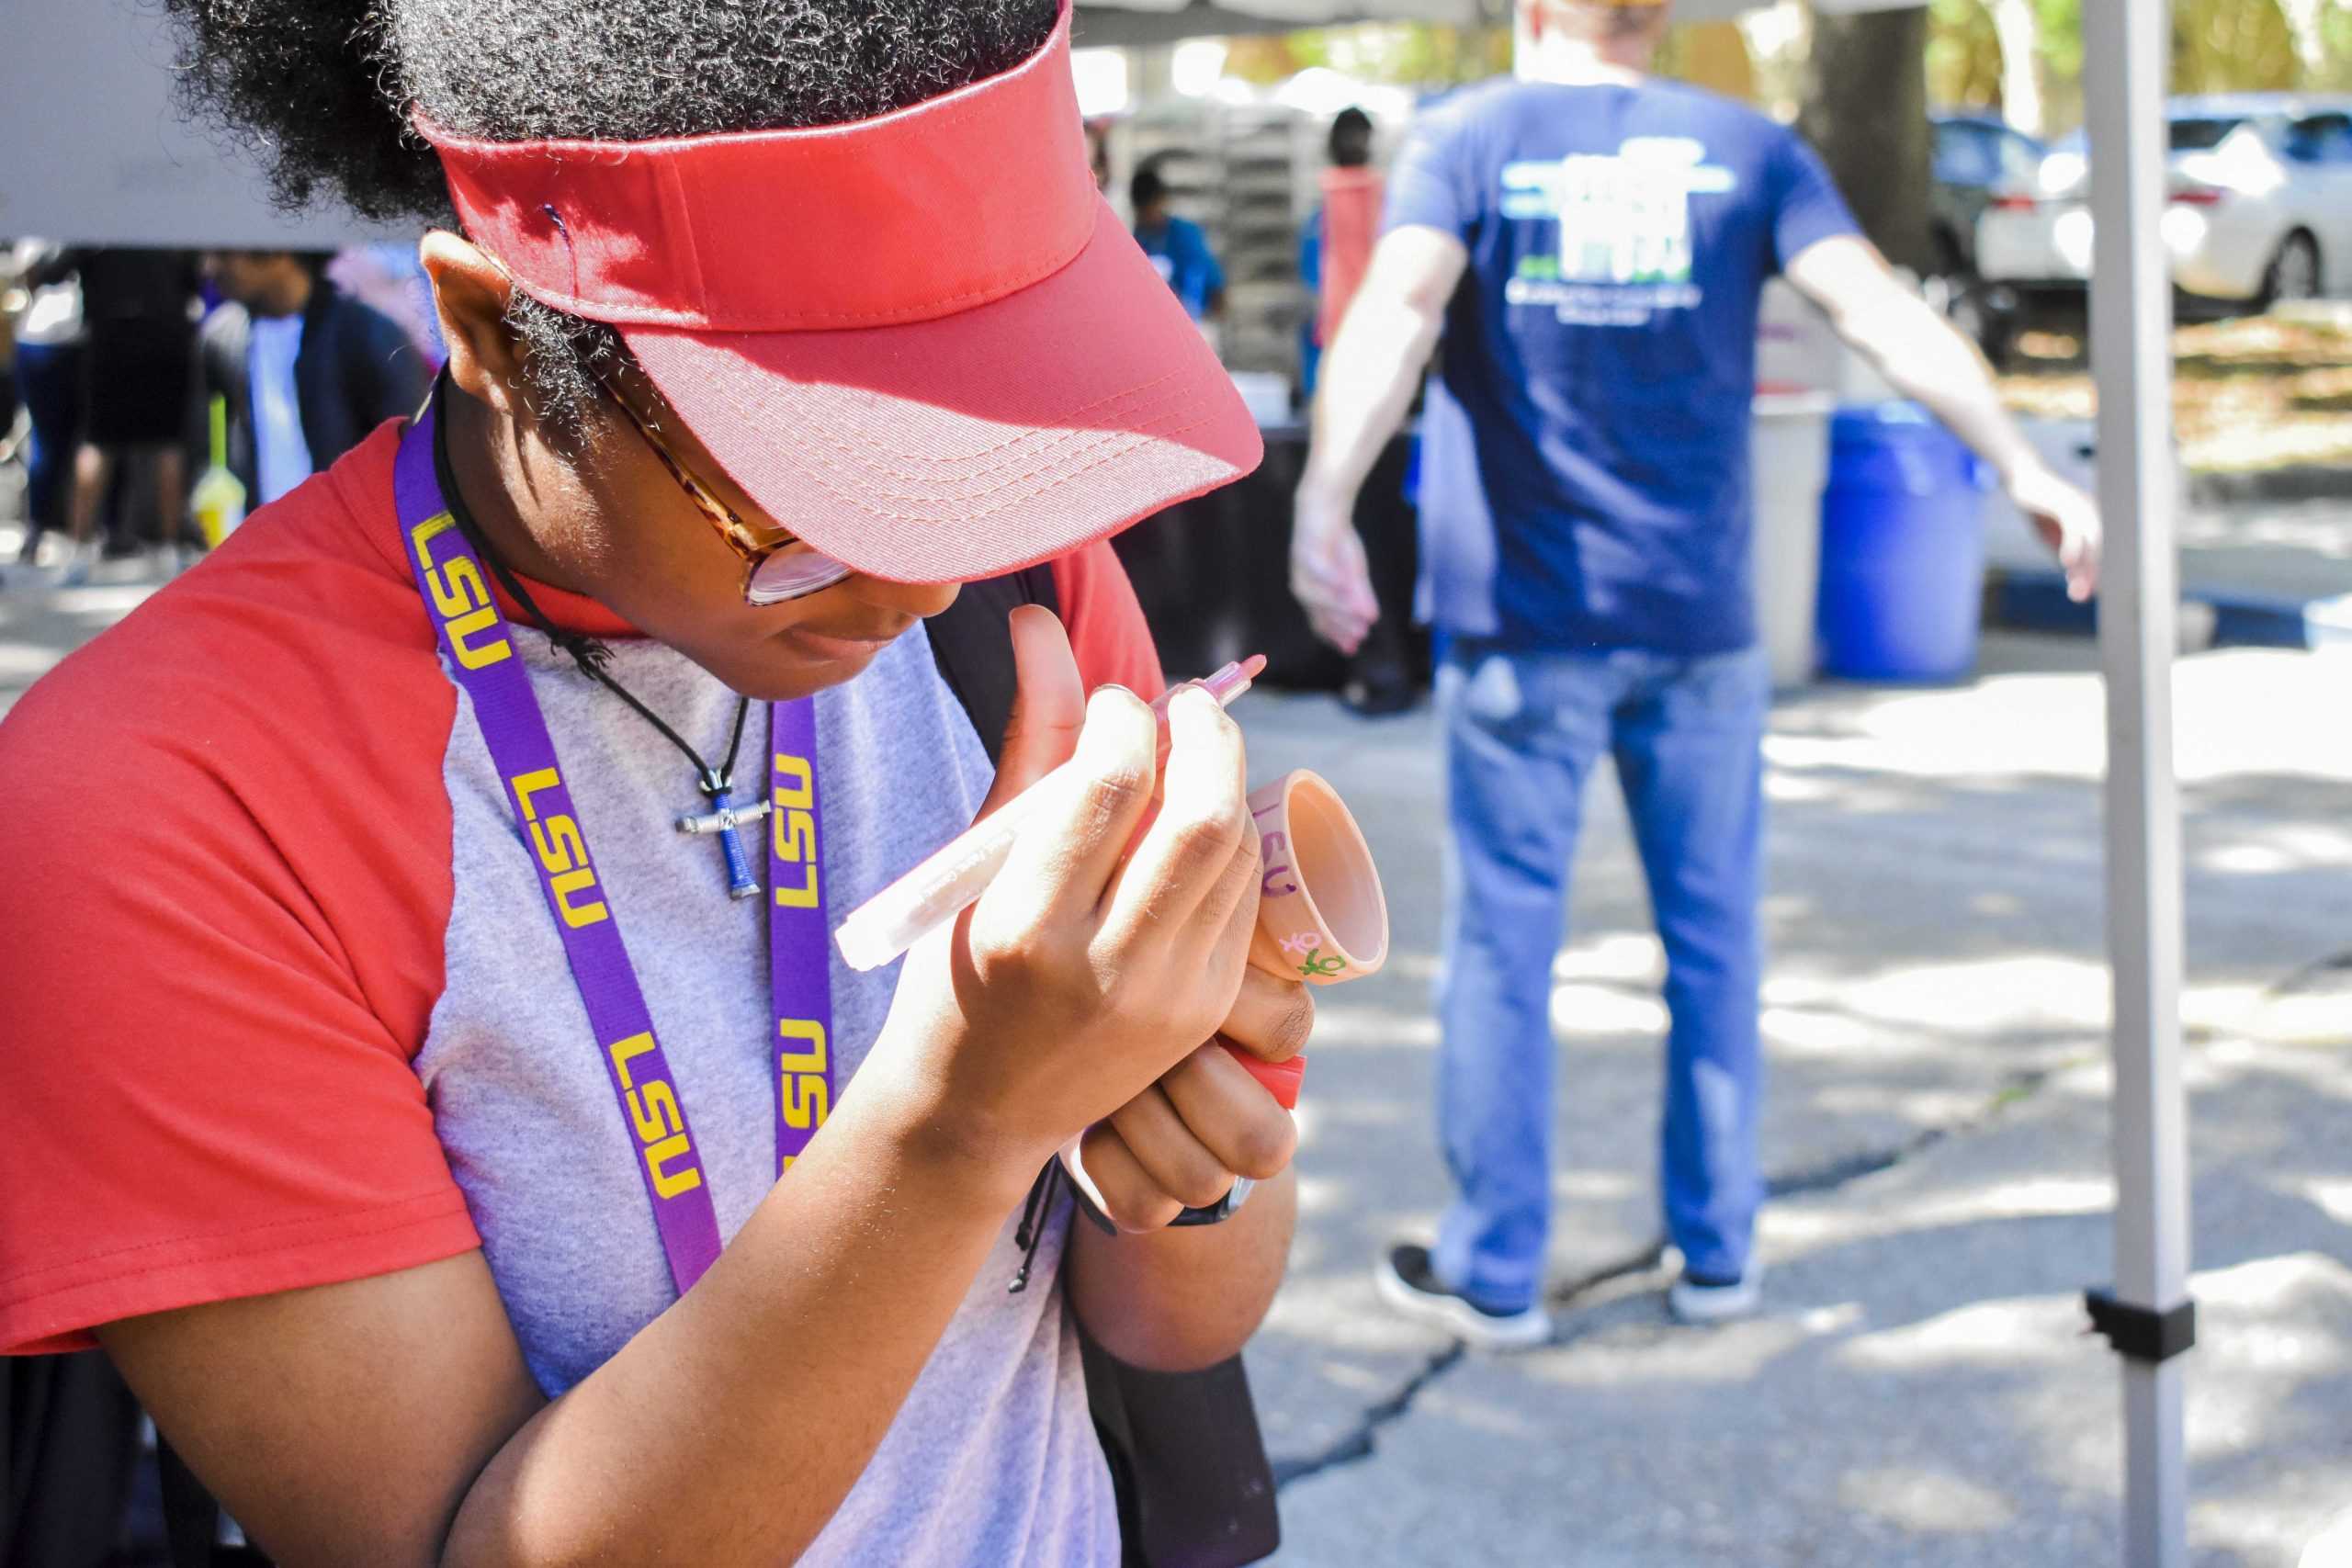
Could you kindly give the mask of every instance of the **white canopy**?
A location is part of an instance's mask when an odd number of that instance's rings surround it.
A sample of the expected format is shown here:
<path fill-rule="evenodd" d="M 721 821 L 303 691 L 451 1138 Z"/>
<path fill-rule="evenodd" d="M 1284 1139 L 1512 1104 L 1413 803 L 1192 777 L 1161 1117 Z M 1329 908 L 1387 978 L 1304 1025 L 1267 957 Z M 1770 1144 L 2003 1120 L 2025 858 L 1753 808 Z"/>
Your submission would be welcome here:
<path fill-rule="evenodd" d="M 366 240 L 414 238 L 415 227 L 369 226 L 341 206 L 326 203 L 295 217 L 274 209 L 254 160 L 228 152 L 223 141 L 184 121 L 171 102 L 173 45 L 163 17 L 136 0 L 47 0 L 6 6 L 0 54 L 0 233 L 92 244 L 332 249 Z"/>

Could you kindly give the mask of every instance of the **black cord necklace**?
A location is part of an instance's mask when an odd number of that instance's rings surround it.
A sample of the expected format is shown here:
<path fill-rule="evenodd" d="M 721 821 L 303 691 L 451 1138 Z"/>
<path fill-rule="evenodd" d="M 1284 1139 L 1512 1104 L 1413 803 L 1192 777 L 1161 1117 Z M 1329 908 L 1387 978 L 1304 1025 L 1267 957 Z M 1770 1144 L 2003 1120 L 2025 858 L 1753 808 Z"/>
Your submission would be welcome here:
<path fill-rule="evenodd" d="M 464 503 L 446 453 L 447 421 L 436 422 L 435 457 L 438 480 L 453 519 L 508 595 L 521 606 L 529 621 L 585 675 L 616 695 L 686 758 L 695 770 L 696 786 L 713 807 L 708 813 L 682 816 L 675 824 L 683 835 L 718 835 L 724 854 L 732 898 L 756 897 L 760 891 L 738 829 L 766 816 L 770 803 L 763 800 L 740 807 L 732 799 L 732 783 L 752 700 L 739 695 L 726 760 L 715 768 L 672 727 L 609 673 L 610 648 L 592 636 L 558 627 L 539 608 L 529 592 L 492 547 Z"/>

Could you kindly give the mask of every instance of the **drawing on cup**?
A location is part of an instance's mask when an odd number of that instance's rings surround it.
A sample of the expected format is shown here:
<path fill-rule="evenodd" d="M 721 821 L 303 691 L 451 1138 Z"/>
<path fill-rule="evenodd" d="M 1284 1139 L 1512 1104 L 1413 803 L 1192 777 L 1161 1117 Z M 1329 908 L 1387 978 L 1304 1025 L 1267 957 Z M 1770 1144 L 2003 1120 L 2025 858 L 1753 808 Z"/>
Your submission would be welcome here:
<path fill-rule="evenodd" d="M 1270 973 L 1298 976 L 1312 984 L 1329 984 L 1374 973 L 1385 960 L 1389 922 L 1378 874 L 1361 830 L 1327 780 L 1302 769 L 1253 792 L 1249 802 L 1261 829 L 1261 878 L 1260 914 L 1250 961 Z"/>

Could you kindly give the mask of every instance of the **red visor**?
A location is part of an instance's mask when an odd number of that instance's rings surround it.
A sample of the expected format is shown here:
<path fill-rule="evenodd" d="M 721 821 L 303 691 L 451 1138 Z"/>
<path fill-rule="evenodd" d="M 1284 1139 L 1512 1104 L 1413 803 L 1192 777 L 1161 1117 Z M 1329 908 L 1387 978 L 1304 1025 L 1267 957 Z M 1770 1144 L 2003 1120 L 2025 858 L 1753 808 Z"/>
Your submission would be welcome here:
<path fill-rule="evenodd" d="M 639 142 L 474 141 L 414 118 L 441 157 L 454 205 L 470 236 L 498 258 L 526 292 L 554 309 L 615 325 L 667 400 L 759 508 L 820 550 L 870 574 L 897 581 L 972 580 L 1052 558 L 1250 471 L 1262 456 L 1255 423 L 1184 310 L 1095 190 L 1070 75 L 1068 3 L 1047 45 L 1012 71 L 869 121 L 807 130 L 720 134 Z"/>

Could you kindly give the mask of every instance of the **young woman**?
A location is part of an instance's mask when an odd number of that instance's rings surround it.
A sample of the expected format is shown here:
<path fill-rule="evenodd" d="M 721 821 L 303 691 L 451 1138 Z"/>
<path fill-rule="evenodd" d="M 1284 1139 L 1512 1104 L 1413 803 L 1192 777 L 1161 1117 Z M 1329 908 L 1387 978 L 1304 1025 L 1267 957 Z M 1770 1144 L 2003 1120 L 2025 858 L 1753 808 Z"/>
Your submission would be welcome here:
<path fill-rule="evenodd" d="M 1221 372 L 1092 186 L 1055 0 L 390 0 L 366 14 L 323 0 L 175 0 L 197 89 L 273 144 L 289 194 L 333 187 L 372 213 L 456 210 L 424 243 L 451 361 L 425 414 L 383 429 L 37 687 L 1 728 L 0 1059 L 11 1106 L 0 1154 L 0 1349 L 106 1348 L 195 1471 L 282 1563 L 1117 1562 L 1121 1545 L 1070 1318 L 1129 1363 L 1182 1370 L 1228 1358 L 1254 1328 L 1278 1280 L 1293 1219 L 1290 1119 L 1213 1036 L 1273 1060 L 1299 1050 L 1312 1013 L 1303 990 L 1243 968 L 1258 881 L 1238 730 L 1202 693 L 1177 693 L 1156 777 L 1156 660 L 1105 535 L 1255 462 L 1256 434 Z M 853 973 L 832 953 L 829 926 L 991 804 L 1075 757 L 987 896 L 897 966 Z M 1011 625 L 1019 694 L 992 773 L 970 690 L 923 627 L 971 581 L 1036 564 Z M 1038 1176 L 1066 1156 L 1114 1226 L 1078 1224 Z M 1247 1178 L 1263 1185 L 1222 1224 L 1162 1228 Z"/>

